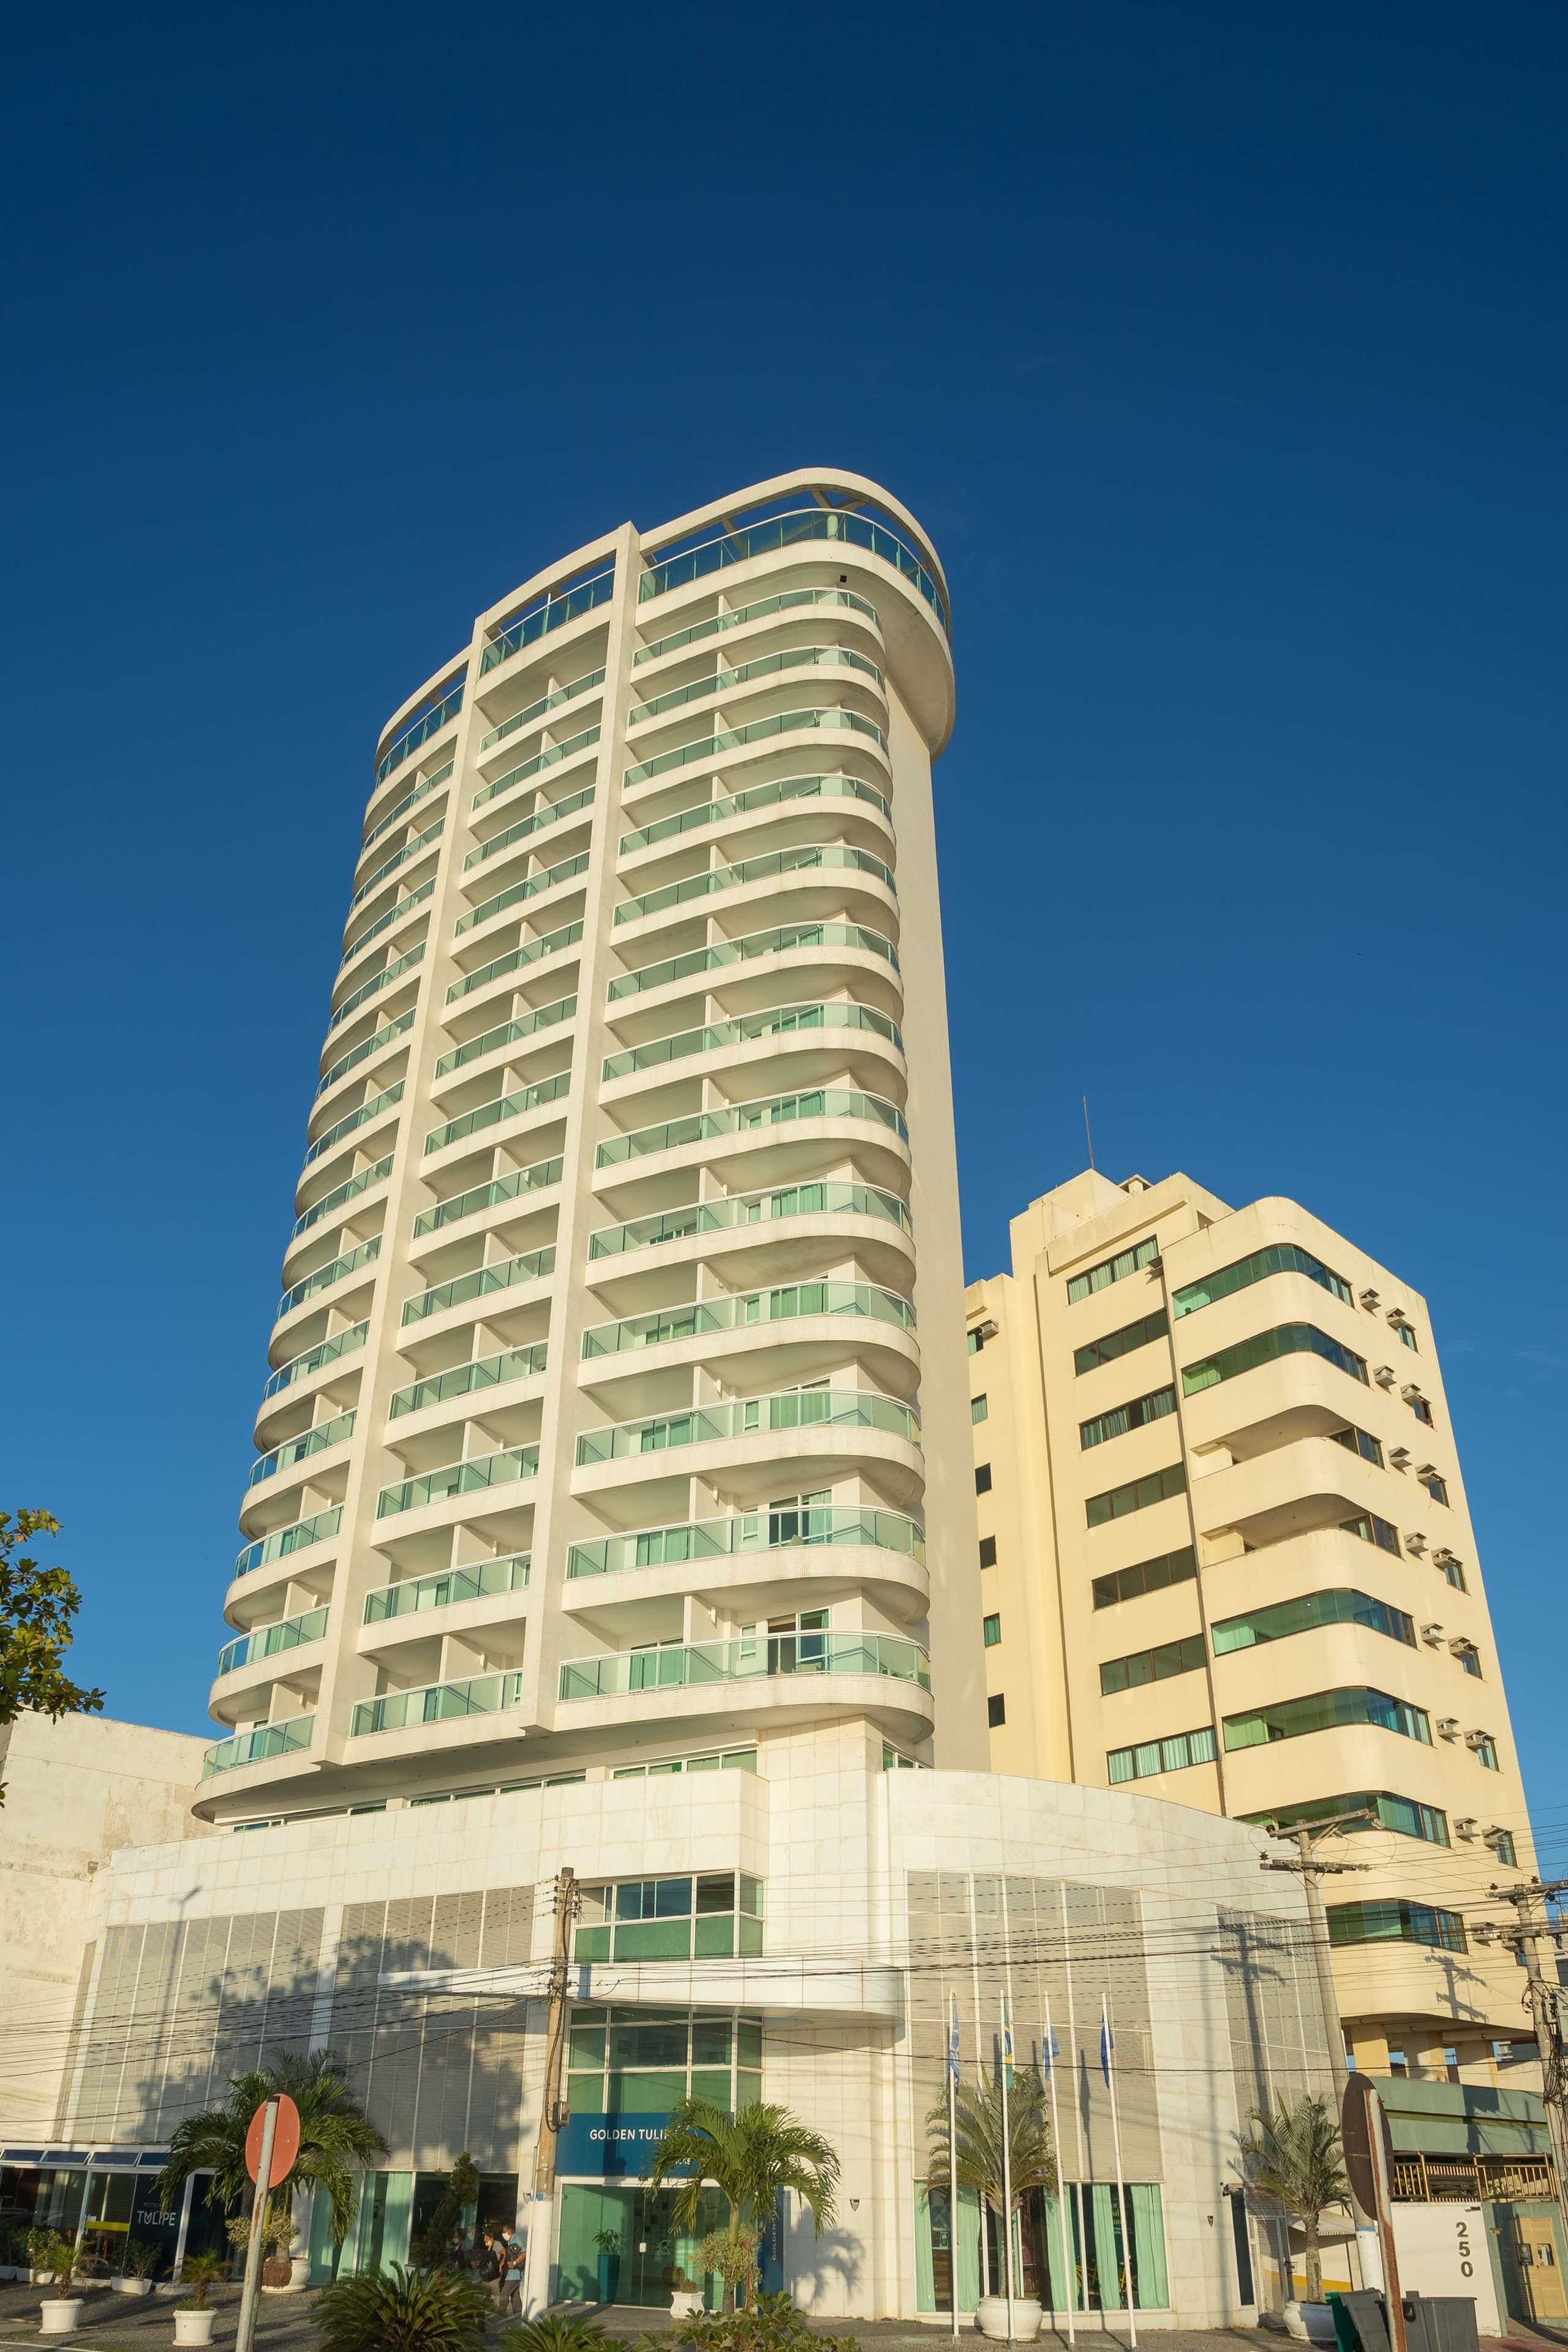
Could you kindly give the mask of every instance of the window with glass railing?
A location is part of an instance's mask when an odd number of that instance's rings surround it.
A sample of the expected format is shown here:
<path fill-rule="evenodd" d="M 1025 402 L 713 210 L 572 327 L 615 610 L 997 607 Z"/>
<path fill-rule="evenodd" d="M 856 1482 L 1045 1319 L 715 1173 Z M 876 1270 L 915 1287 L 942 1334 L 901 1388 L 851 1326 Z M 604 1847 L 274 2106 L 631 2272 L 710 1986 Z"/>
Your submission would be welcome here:
<path fill-rule="evenodd" d="M 584 1886 L 573 1952 L 575 1960 L 676 1960 L 710 1957 L 742 1957 L 762 1952 L 763 1882 L 741 1872 L 728 1871 Z"/>

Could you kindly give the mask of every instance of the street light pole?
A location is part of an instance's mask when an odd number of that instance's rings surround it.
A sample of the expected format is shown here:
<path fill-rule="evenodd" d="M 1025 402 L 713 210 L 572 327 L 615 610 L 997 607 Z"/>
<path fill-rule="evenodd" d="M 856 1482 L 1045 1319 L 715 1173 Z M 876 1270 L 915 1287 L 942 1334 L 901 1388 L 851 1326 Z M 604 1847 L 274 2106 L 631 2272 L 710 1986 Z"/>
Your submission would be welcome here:
<path fill-rule="evenodd" d="M 1553 2160 L 1559 2211 L 1568 2236 L 1568 2063 L 1564 2053 L 1561 1987 L 1556 1978 L 1554 1933 L 1546 1916 L 1546 1899 L 1568 1890 L 1568 1878 L 1545 1883 L 1533 1876 L 1509 1888 L 1493 1884 L 1491 1896 L 1513 1905 L 1517 1916 L 1512 1927 L 1482 1922 L 1471 1931 L 1479 1943 L 1502 1945 L 1519 1954 L 1527 1969 L 1524 2001 L 1533 2021 L 1542 2071 L 1542 2095 Z"/>

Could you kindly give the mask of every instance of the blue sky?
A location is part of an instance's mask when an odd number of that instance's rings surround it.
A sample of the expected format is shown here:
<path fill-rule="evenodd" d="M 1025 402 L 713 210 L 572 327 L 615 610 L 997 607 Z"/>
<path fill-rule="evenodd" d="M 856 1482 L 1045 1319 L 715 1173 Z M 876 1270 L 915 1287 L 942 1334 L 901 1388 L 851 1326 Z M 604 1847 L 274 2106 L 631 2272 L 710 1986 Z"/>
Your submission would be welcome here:
<path fill-rule="evenodd" d="M 1291 1192 L 1430 1297 L 1534 1803 L 1568 1824 L 1559 1740 L 1565 1253 L 1562 1244 L 1563 313 L 1561 10 L 1385 7 L 800 5 L 784 14 L 684 5 L 440 17 L 405 7 L 110 10 L 89 4 L 20 33 L 5 163 L 13 222 L 5 640 L 11 656 L 6 922 L 8 1343 L 0 1354 L 3 1499 L 51 1506 L 87 1599 L 76 1663 L 124 1716 L 199 1730 L 290 1199 L 375 733 L 386 713 L 466 637 L 471 614 L 542 563 L 628 515 L 646 525 L 795 463 L 847 464 L 892 487 L 937 539 L 953 587 L 961 720 L 938 781 L 969 1270 L 1000 1263 L 1008 1213 L 1081 1163 L 1080 1094 L 1110 1171 L 1186 1170 L 1230 1200 Z"/>

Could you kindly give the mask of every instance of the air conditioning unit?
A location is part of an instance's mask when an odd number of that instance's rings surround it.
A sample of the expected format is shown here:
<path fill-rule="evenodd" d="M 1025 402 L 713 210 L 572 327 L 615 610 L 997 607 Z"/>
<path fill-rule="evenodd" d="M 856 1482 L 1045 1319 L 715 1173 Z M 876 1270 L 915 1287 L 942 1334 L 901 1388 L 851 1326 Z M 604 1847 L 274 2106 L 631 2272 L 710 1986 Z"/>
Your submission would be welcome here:
<path fill-rule="evenodd" d="M 1466 1732 L 1465 1737 L 1465 1745 L 1473 1750 L 1478 1749 L 1489 1743 L 1491 1736 L 1483 1729 L 1478 1728 Z"/>
<path fill-rule="evenodd" d="M 974 1328 L 975 1335 L 983 1341 L 986 1341 L 997 1336 L 999 1327 L 994 1318 L 985 1318 Z"/>
<path fill-rule="evenodd" d="M 1373 1377 L 1378 1384 L 1385 1389 L 1392 1387 L 1395 1382 L 1396 1375 L 1394 1368 L 1387 1366 L 1375 1367 Z"/>
<path fill-rule="evenodd" d="M 1444 1626 L 1439 1622 L 1434 1622 L 1421 1625 L 1421 1637 L 1430 1647 L 1442 1648 L 1446 1636 Z"/>
<path fill-rule="evenodd" d="M 1396 1330 L 1408 1327 L 1410 1319 L 1402 1307 L 1397 1306 L 1388 1310 L 1386 1319 Z"/>
<path fill-rule="evenodd" d="M 1473 1841 L 1478 1833 L 1478 1822 L 1476 1817 L 1459 1817 L 1453 1820 L 1452 1827 L 1456 1835 L 1467 1841 Z"/>
<path fill-rule="evenodd" d="M 1494 1823 L 1488 1826 L 1482 1832 L 1482 1842 L 1490 1847 L 1494 1847 L 1506 1839 L 1509 1833 L 1502 1825 Z"/>
<path fill-rule="evenodd" d="M 1420 1465 L 1415 1475 L 1419 1480 L 1424 1482 L 1441 1475 L 1436 1466 L 1429 1463 Z"/>
<path fill-rule="evenodd" d="M 1369 1311 L 1375 1311 L 1380 1304 L 1380 1294 L 1374 1287 L 1363 1288 L 1360 1294 L 1361 1305 Z"/>
<path fill-rule="evenodd" d="M 1437 1717 L 1436 1727 L 1440 1738 L 1449 1741 L 1455 1740 L 1459 1735 L 1460 1727 L 1459 1719 L 1450 1716 Z"/>
<path fill-rule="evenodd" d="M 1399 1390 L 1403 1401 L 1410 1404 L 1422 1398 L 1422 1391 L 1417 1384 L 1403 1384 Z"/>
<path fill-rule="evenodd" d="M 1405 1469 L 1409 1465 L 1413 1457 L 1410 1450 L 1403 1446 L 1395 1446 L 1390 1450 L 1389 1458 L 1391 1465 L 1400 1470 Z"/>
<path fill-rule="evenodd" d="M 1418 1558 L 1424 1554 L 1427 1548 L 1427 1539 L 1422 1531 L 1408 1532 L 1405 1538 L 1406 1549 Z"/>
<path fill-rule="evenodd" d="M 1459 1562 L 1457 1555 L 1447 1547 L 1436 1549 L 1432 1554 L 1432 1560 L 1434 1565 L 1441 1569 L 1458 1566 Z"/>

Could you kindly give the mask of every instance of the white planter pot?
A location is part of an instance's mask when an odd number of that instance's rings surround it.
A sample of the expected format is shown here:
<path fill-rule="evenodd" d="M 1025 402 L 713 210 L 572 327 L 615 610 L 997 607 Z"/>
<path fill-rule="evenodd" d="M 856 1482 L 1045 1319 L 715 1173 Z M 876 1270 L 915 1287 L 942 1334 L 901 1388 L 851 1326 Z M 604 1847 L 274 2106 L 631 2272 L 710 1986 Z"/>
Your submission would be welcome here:
<path fill-rule="evenodd" d="M 993 2294 L 980 2298 L 976 2307 L 976 2320 L 981 2333 L 990 2340 L 1008 2341 L 1008 2308 L 1006 2296 Z M 1013 2336 L 1019 2341 L 1029 2341 L 1038 2333 L 1043 2307 L 1037 2300 L 1015 2295 L 1013 2302 Z"/>
<path fill-rule="evenodd" d="M 291 2286 L 296 2290 L 304 2288 L 309 2283 L 310 2265 L 310 2257 L 308 2250 L 293 2254 L 292 2259 L 292 2269 Z"/>
<path fill-rule="evenodd" d="M 174 2311 L 175 2346 L 195 2347 L 211 2345 L 216 2314 L 216 2307 L 208 2306 L 204 2308 L 178 2307 Z"/>
<path fill-rule="evenodd" d="M 704 2309 L 703 2296 L 700 2291 L 674 2290 L 671 2296 L 671 2315 L 677 2318 L 695 2316 Z"/>
<path fill-rule="evenodd" d="M 47 2300 L 41 2306 L 41 2334 L 46 2336 L 68 2335 L 74 2332 L 79 2324 L 83 2304 L 80 2297 Z"/>
<path fill-rule="evenodd" d="M 125 2294 L 136 2296 L 147 2296 L 152 2293 L 153 2283 L 150 2278 L 118 2275 L 111 2282 L 114 2290 Z"/>
<path fill-rule="evenodd" d="M 1283 2308 L 1283 2317 L 1286 2332 L 1295 2339 L 1324 2347 L 1333 2347 L 1337 2341 L 1332 2309 L 1327 2303 L 1304 2303 L 1288 2302 Z"/>

